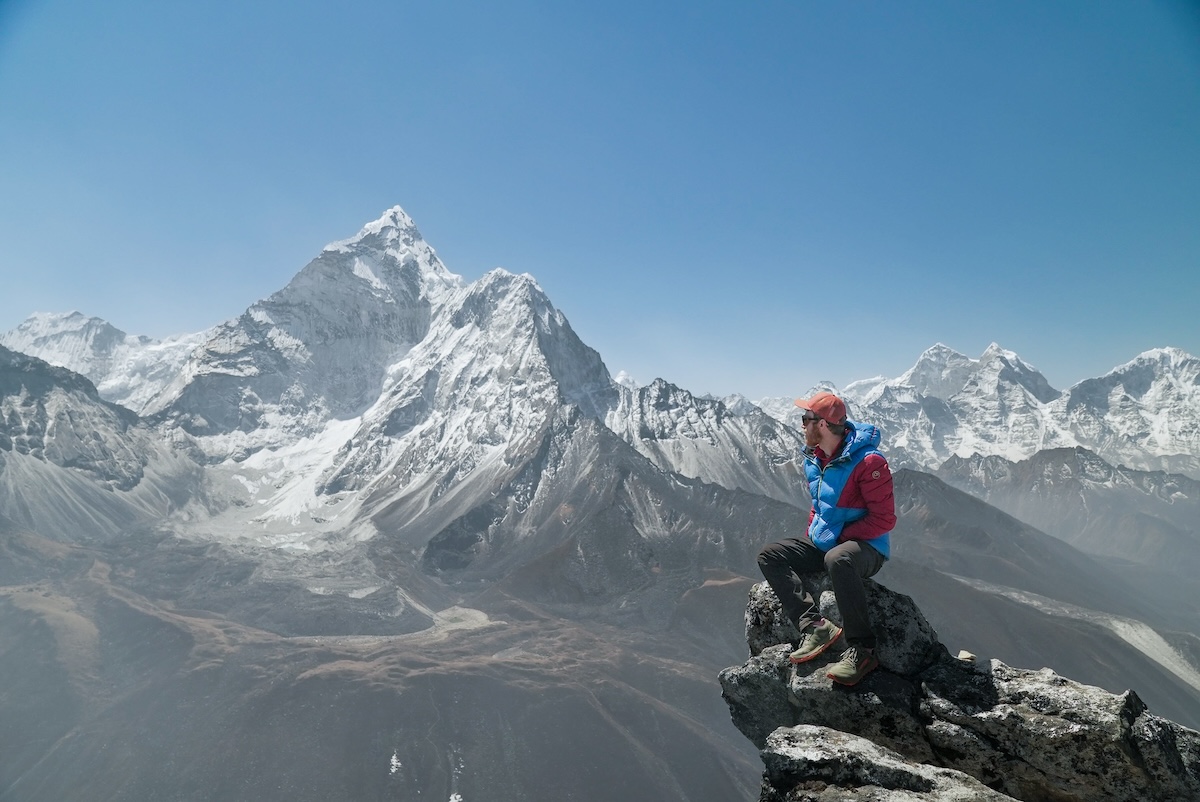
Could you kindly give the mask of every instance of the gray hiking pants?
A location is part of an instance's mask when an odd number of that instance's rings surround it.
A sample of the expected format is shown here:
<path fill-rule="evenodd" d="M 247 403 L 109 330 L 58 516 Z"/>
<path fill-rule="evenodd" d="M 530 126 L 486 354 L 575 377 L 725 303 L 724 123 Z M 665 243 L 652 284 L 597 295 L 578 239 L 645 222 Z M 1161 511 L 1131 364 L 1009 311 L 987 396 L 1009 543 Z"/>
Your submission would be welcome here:
<path fill-rule="evenodd" d="M 765 546 L 757 557 L 760 571 L 781 602 L 785 615 L 802 630 L 820 617 L 819 602 L 811 588 L 805 588 L 802 577 L 823 570 L 829 575 L 842 621 L 847 644 L 874 648 L 876 639 L 869 620 L 866 597 L 862 580 L 877 574 L 886 560 L 873 546 L 857 541 L 841 542 L 827 552 L 823 552 L 806 537 L 788 538 Z"/>

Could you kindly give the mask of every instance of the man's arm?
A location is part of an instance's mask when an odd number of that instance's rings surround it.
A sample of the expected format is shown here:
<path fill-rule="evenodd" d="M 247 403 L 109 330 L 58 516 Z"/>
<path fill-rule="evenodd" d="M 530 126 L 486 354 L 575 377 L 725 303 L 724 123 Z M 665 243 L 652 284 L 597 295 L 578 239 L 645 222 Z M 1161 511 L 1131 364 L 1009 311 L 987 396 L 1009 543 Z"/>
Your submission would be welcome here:
<path fill-rule="evenodd" d="M 862 460 L 852 475 L 852 481 L 857 480 L 857 488 L 867 512 L 865 517 L 845 525 L 841 539 L 868 540 L 891 531 L 896 523 L 892 474 L 885 458 L 878 454 L 871 454 Z"/>

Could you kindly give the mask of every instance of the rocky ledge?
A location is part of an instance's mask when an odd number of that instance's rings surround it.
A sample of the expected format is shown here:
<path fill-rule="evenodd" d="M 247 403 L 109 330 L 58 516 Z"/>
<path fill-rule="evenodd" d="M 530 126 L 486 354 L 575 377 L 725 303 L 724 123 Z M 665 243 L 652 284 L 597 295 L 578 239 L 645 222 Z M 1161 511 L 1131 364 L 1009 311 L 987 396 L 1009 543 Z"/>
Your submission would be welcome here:
<path fill-rule="evenodd" d="M 983 666 L 951 656 L 912 599 L 868 579 L 868 598 L 877 630 L 880 666 L 855 687 L 840 686 L 825 677 L 825 667 L 840 657 L 837 647 L 812 662 L 795 666 L 787 658 L 800 634 L 784 619 L 778 601 L 764 582 L 752 588 L 745 616 L 750 658 L 744 665 L 723 670 L 719 678 L 735 724 L 762 752 L 765 769 L 760 802 L 832 802 L 836 800 L 1023 800 L 1027 802 L 1086 802 L 1200 799 L 1200 733 L 1149 713 L 1134 691 L 1116 694 L 1068 680 L 1049 669 L 1023 671 L 994 660 Z M 821 607 L 825 616 L 841 622 L 828 581 L 822 577 Z"/>

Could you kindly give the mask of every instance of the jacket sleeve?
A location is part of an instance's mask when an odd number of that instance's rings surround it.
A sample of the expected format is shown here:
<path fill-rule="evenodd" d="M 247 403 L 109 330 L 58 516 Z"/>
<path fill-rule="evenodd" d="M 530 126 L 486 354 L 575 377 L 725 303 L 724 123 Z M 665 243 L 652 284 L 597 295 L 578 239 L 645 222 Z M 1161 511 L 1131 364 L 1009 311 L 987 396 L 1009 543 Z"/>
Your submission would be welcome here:
<path fill-rule="evenodd" d="M 850 480 L 857 481 L 858 490 L 867 510 L 866 516 L 845 526 L 842 533 L 842 540 L 868 540 L 889 532 L 894 528 L 896 521 L 892 476 L 885 458 L 878 454 L 869 454 L 856 468 Z"/>

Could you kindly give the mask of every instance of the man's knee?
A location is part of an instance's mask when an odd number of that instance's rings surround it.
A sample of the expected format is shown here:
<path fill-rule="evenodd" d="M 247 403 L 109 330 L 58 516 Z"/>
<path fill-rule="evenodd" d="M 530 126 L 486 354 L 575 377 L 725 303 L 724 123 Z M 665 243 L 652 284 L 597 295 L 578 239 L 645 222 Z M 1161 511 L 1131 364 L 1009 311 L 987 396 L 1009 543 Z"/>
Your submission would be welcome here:
<path fill-rule="evenodd" d="M 857 572 L 852 554 L 847 551 L 836 548 L 824 554 L 824 566 L 827 573 L 832 574 L 841 571 L 846 571 Z"/>

